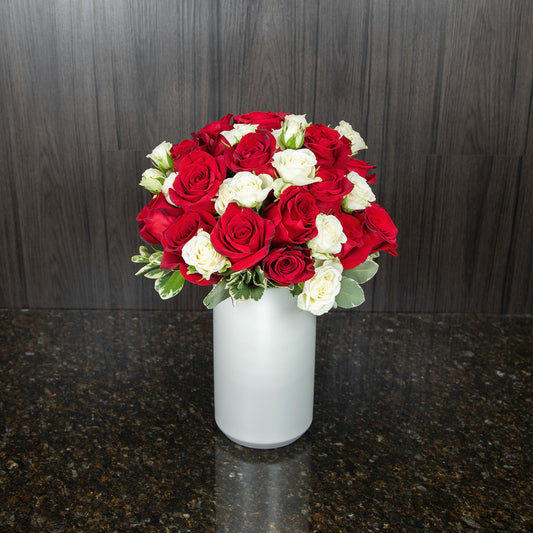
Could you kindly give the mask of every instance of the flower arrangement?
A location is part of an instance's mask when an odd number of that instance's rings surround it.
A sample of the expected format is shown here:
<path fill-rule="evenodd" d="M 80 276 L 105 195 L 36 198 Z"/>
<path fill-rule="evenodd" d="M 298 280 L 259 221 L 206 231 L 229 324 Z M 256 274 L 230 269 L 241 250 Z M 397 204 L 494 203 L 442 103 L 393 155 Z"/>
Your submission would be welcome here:
<path fill-rule="evenodd" d="M 377 180 L 370 164 L 354 157 L 359 151 L 367 148 L 361 136 L 345 121 L 334 128 L 306 122 L 306 115 L 266 112 L 252 112 L 241 115 L 228 115 L 207 125 L 179 144 L 163 142 L 148 155 L 154 166 L 143 173 L 140 184 L 154 196 L 139 213 L 140 237 L 153 248 L 142 246 L 132 261 L 145 264 L 137 273 L 155 280 L 155 288 L 164 300 L 177 295 L 186 282 L 214 286 L 203 302 L 210 309 L 227 298 L 259 300 L 267 287 L 287 287 L 296 298 L 298 307 L 319 316 L 335 307 L 350 308 L 361 304 L 365 299 L 361 285 L 370 279 L 379 268 L 375 260 L 381 250 L 397 256 L 397 229 L 385 209 L 377 204 L 370 185 Z"/>

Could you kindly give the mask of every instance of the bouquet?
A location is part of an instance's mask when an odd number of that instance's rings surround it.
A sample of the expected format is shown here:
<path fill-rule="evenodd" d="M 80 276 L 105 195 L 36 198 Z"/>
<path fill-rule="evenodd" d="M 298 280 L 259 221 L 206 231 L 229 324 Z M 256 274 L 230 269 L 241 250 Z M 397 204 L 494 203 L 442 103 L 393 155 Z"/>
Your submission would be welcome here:
<path fill-rule="evenodd" d="M 131 261 L 144 264 L 136 274 L 155 280 L 155 288 L 163 300 L 177 295 L 186 282 L 214 286 L 203 302 L 210 309 L 227 298 L 259 300 L 268 287 L 286 287 L 297 299 L 298 308 L 319 316 L 336 307 L 349 308 L 359 305 L 365 300 L 362 285 L 376 273 L 378 266 L 375 260 L 381 251 L 397 256 L 397 229 L 385 209 L 377 203 L 370 185 L 377 180 L 370 164 L 354 156 L 367 147 L 361 137 L 345 120 L 335 127 L 308 123 L 305 115 L 267 112 L 252 112 L 236 116 L 228 115 L 207 125 L 179 144 L 161 143 L 147 156 L 154 165 L 143 173 L 140 184 L 154 196 L 136 217 L 140 225 L 139 235 L 151 247 L 143 246 Z"/>

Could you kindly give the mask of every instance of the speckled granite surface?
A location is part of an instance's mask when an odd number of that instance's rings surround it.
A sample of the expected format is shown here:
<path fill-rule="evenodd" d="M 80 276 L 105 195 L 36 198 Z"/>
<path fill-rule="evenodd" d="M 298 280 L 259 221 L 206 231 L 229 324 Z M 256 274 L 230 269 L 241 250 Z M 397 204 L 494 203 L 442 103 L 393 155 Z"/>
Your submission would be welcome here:
<path fill-rule="evenodd" d="M 258 532 L 445 531 L 530 531 L 533 526 L 532 481 L 532 387 L 533 319 L 529 317 L 332 313 L 319 319 L 314 425 L 294 445 L 276 450 L 254 451 L 232 444 L 216 428 L 213 417 L 211 316 L 209 312 L 0 311 L 0 531 L 44 532 L 97 531 Z"/>

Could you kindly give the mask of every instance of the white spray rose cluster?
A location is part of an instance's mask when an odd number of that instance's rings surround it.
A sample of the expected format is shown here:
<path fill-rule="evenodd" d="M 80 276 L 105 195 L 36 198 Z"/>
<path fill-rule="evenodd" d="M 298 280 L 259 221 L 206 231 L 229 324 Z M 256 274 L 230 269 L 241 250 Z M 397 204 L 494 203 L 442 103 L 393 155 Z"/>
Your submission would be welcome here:
<path fill-rule="evenodd" d="M 367 207 L 376 200 L 376 198 L 366 179 L 355 172 L 351 172 L 346 176 L 354 186 L 351 192 L 343 198 L 342 205 L 343 209 L 348 212 L 365 209 Z"/>
<path fill-rule="evenodd" d="M 152 152 L 145 157 L 151 159 L 155 166 L 159 168 L 160 170 L 165 171 L 169 170 L 173 168 L 173 162 L 170 153 L 172 146 L 171 142 L 164 141 L 154 148 Z"/>
<path fill-rule="evenodd" d="M 261 174 L 257 175 L 247 171 L 242 171 L 237 173 L 231 178 L 227 178 L 221 185 L 215 203 L 215 208 L 218 214 L 222 215 L 225 211 L 229 203 L 233 202 L 237 203 L 243 207 L 255 208 L 261 205 L 266 198 L 273 187 L 273 181 L 272 177 L 266 174 Z"/>
<path fill-rule="evenodd" d="M 308 247 L 315 253 L 326 254 L 335 254 L 340 253 L 343 244 L 348 241 L 343 229 L 341 222 L 333 215 L 328 215 L 321 213 L 317 215 L 315 223 L 318 231 L 318 234 L 307 242 Z"/>
<path fill-rule="evenodd" d="M 368 148 L 365 143 L 363 139 L 359 133 L 355 131 L 351 125 L 345 121 L 340 121 L 339 125 L 335 129 L 342 135 L 343 135 L 349 139 L 351 143 L 352 155 L 355 155 L 358 151 L 363 150 Z"/>
<path fill-rule="evenodd" d="M 315 315 L 319 316 L 326 313 L 335 306 L 335 299 L 341 288 L 342 274 L 343 269 L 341 264 L 337 259 L 324 261 L 322 265 L 315 268 L 315 273 L 311 279 L 305 282 L 302 293 L 298 296 L 297 303 L 298 307 Z"/>
<path fill-rule="evenodd" d="M 286 149 L 286 150 L 275 153 L 272 161 L 272 165 L 276 170 L 280 178 L 285 184 L 302 186 L 321 180 L 319 177 L 315 177 L 317 159 L 311 150 L 305 149 Z"/>
<path fill-rule="evenodd" d="M 182 252 L 182 257 L 187 264 L 194 267 L 198 273 L 202 275 L 205 279 L 210 279 L 210 275 L 223 271 L 231 266 L 229 259 L 216 251 L 212 245 L 209 233 L 200 228 L 195 236 L 190 239 L 183 247 Z"/>
<path fill-rule="evenodd" d="M 245 135 L 249 133 L 253 133 L 257 130 L 258 126 L 257 124 L 235 124 L 232 130 L 227 130 L 220 133 L 228 142 L 232 146 L 238 143 Z"/>

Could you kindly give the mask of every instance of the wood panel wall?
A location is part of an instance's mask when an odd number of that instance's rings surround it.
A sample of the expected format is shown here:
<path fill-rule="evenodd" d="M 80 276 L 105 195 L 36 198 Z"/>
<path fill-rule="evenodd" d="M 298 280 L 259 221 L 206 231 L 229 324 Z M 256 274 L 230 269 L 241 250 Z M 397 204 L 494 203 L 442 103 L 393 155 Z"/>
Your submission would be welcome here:
<path fill-rule="evenodd" d="M 399 226 L 399 258 L 382 256 L 380 274 L 366 289 L 367 301 L 361 309 L 445 312 L 532 313 L 533 303 L 531 206 L 533 202 L 533 3 L 529 0 L 105 0 L 5 0 L 0 5 L 0 216 L 3 241 L 0 256 L 0 307 L 29 308 L 200 308 L 205 289 L 190 286 L 174 301 L 160 302 L 150 281 L 133 277 L 135 266 L 128 261 L 139 245 L 135 216 L 149 197 L 137 184 L 142 171 L 150 165 L 144 156 L 163 140 L 179 141 L 223 114 L 277 109 L 306 115 L 310 121 L 333 124 L 344 118 L 363 134 L 369 147 L 365 157 L 377 166 L 376 194 Z"/>

